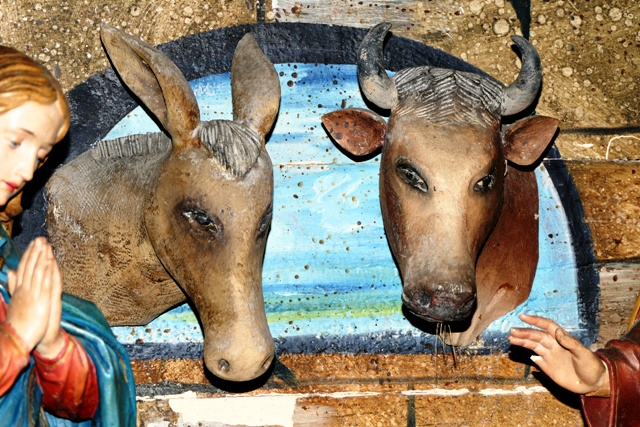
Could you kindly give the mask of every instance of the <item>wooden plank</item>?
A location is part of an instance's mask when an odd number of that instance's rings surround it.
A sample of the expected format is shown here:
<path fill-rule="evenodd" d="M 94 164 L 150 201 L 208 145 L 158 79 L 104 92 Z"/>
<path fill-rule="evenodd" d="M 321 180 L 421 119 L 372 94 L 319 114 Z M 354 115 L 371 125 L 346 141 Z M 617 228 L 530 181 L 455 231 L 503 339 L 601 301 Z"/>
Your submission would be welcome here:
<path fill-rule="evenodd" d="M 278 395 L 215 397 L 175 396 L 139 402 L 141 425 L 157 425 L 169 421 L 174 425 L 214 425 L 223 427 L 240 425 L 313 427 L 354 426 L 493 426 L 547 426 L 552 425 L 583 426 L 577 398 L 560 399 L 540 387 L 512 392 L 503 392 L 496 390 L 484 393 L 463 390 L 459 393 L 421 394 L 416 392 L 350 395 Z"/>
<path fill-rule="evenodd" d="M 571 160 L 588 159 L 592 160 L 617 162 L 634 161 L 640 159 L 640 133 L 637 126 L 619 127 L 596 127 L 590 128 L 582 127 L 570 128 L 571 123 L 562 123 L 560 131 L 554 142 L 565 160 Z"/>
<path fill-rule="evenodd" d="M 640 264 L 610 263 L 600 267 L 600 305 L 598 317 L 600 328 L 598 341 L 595 346 L 600 347 L 609 340 L 618 338 L 626 332 L 633 308 L 636 300 L 640 294 Z"/>
<path fill-rule="evenodd" d="M 423 1 L 405 0 L 383 0 L 371 1 L 337 0 L 312 0 L 303 2 L 292 0 L 273 0 L 272 5 L 273 9 L 271 17 L 277 22 L 296 22 L 319 23 L 368 28 L 382 21 L 394 22 L 394 31 L 421 33 L 440 33 L 443 37 L 453 31 L 457 30 L 456 23 L 450 18 L 464 14 L 464 10 L 458 2 L 447 0 L 439 0 L 427 3 Z"/>
<path fill-rule="evenodd" d="M 415 402 L 415 426 L 525 426 L 582 426 L 583 422 L 578 408 L 579 404 L 574 400 L 565 404 L 549 393 L 535 393 L 526 395 L 516 394 L 500 394 L 497 390 L 494 394 L 468 394 L 455 397 L 436 396 L 416 397 Z"/>
<path fill-rule="evenodd" d="M 354 426 L 375 426 L 379 425 L 390 426 L 407 426 L 407 409 L 408 397 L 398 394 L 383 394 L 372 396 L 359 396 L 338 398 L 334 397 L 316 396 L 301 399 L 297 401 L 292 423 L 296 426 L 314 426 L 331 427 Z"/>
<path fill-rule="evenodd" d="M 140 419 L 146 423 L 171 421 L 177 425 L 214 423 L 221 426 L 242 424 L 251 425 L 318 426 L 368 426 L 372 425 L 427 426 L 431 425 L 506 426 L 546 426 L 551 425 L 582 426 L 577 397 L 559 389 L 537 374 L 524 377 L 523 365 L 504 355 L 462 357 L 454 367 L 451 359 L 435 361 L 443 356 L 421 355 L 283 355 L 282 360 L 299 376 L 300 387 L 287 387 L 272 379 L 263 387 L 240 395 L 205 387 L 195 388 L 183 384 L 172 393 L 139 398 Z M 200 361 L 174 361 L 173 365 L 183 363 L 185 368 L 180 372 L 202 369 Z M 167 380 L 176 379 L 164 365 L 157 371 Z M 238 412 L 236 408 L 252 408 L 251 415 Z M 271 405 L 273 413 L 254 414 Z M 138 387 L 145 388 L 137 375 Z"/>
<path fill-rule="evenodd" d="M 522 361 L 530 362 L 524 356 L 503 354 L 479 355 L 469 354 L 459 349 L 455 360 L 451 353 L 434 355 L 428 354 L 403 355 L 391 354 L 282 354 L 279 360 L 297 377 L 298 385 L 294 387 L 286 385 L 283 380 L 273 377 L 259 390 L 252 391 L 258 393 L 268 391 L 277 393 L 294 391 L 298 393 L 333 393 L 342 391 L 357 392 L 383 392 L 411 390 L 428 390 L 434 388 L 455 388 L 467 383 L 475 389 L 498 386 L 511 387 L 532 384 L 533 378 L 525 376 L 525 366 Z M 201 360 L 185 359 L 132 361 L 136 385 L 181 384 L 182 390 L 190 389 L 213 393 L 221 392 L 207 374 Z M 203 388 L 194 387 L 201 385 L 207 386 Z"/>
<path fill-rule="evenodd" d="M 585 220 L 591 228 L 596 259 L 602 262 L 610 262 L 620 260 L 640 258 L 640 163 L 635 161 L 619 162 L 577 161 L 567 161 L 567 166 L 579 192 L 585 214 Z"/>

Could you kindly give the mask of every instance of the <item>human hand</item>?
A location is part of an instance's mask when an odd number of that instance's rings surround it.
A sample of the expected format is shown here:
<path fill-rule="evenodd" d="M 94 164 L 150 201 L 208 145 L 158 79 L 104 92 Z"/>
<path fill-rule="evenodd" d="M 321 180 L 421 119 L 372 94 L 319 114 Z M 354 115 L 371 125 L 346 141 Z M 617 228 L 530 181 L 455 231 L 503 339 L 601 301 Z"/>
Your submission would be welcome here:
<path fill-rule="evenodd" d="M 48 248 L 47 256 L 51 259 L 51 283 L 50 306 L 49 316 L 47 328 L 42 339 L 35 349 L 45 358 L 52 358 L 58 355 L 64 346 L 65 342 L 61 327 L 62 301 L 62 276 L 58 265 L 50 245 L 47 244 Z"/>
<path fill-rule="evenodd" d="M 527 328 L 511 328 L 509 339 L 512 344 L 524 347 L 535 352 L 538 356 L 531 356 L 532 361 L 557 384 L 570 391 L 580 394 L 585 394 L 598 391 L 598 395 L 604 396 L 608 395 L 609 385 L 608 370 L 606 364 L 591 351 L 551 320 L 541 317 L 522 314 L 519 318 L 526 323 L 541 329 Z"/>
<path fill-rule="evenodd" d="M 51 249 L 44 238 L 38 238 L 31 242 L 20 261 L 17 272 L 10 271 L 8 275 L 8 290 L 12 297 L 7 312 L 7 321 L 27 345 L 30 352 L 40 342 L 46 332 L 50 316 L 52 275 L 51 274 L 52 264 L 47 249 Z"/>

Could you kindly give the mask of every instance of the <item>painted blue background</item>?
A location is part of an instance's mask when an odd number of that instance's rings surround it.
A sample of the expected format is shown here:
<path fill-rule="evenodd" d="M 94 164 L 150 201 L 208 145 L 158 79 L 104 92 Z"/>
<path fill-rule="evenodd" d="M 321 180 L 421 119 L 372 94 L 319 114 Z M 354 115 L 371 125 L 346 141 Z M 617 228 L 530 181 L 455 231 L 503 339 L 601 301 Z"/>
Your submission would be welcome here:
<path fill-rule="evenodd" d="M 365 107 L 358 88 L 355 65 L 276 64 L 281 81 L 282 95 L 279 119 L 266 146 L 274 165 L 275 191 L 273 222 L 264 262 L 263 283 L 268 320 L 274 338 L 281 343 L 291 339 L 314 340 L 317 351 L 319 339 L 351 336 L 420 338 L 427 335 L 410 324 L 401 313 L 401 282 L 385 238 L 378 197 L 379 156 L 364 162 L 353 162 L 336 148 L 320 124 L 322 114 L 344 107 Z M 541 166 L 536 170 L 540 199 L 540 259 L 531 296 L 523 305 L 494 322 L 483 335 L 479 347 L 504 345 L 509 327 L 522 325 L 516 315 L 525 312 L 552 317 L 572 332 L 580 331 L 577 270 L 566 217 L 556 190 L 545 168 Z M 112 329 L 122 343 L 134 345 L 144 343 L 202 343 L 202 336 L 195 316 L 186 304 L 163 315 L 145 327 L 117 327 Z M 202 120 L 231 119 L 230 74 L 226 73 L 206 77 L 191 82 L 200 106 Z M 158 131 L 157 127 L 141 108 L 136 108 L 104 138 L 109 139 L 131 134 Z M 349 351 L 367 351 L 371 341 L 365 339 Z"/>

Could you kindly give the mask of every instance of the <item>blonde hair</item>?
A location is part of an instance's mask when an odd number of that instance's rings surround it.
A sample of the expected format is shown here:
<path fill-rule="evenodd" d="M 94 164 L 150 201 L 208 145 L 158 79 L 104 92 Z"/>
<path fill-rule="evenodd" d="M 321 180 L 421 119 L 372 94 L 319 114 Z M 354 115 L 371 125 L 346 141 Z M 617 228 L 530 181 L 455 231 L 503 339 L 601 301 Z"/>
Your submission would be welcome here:
<path fill-rule="evenodd" d="M 56 138 L 57 143 L 66 133 L 70 124 L 70 108 L 67 100 L 58 82 L 47 69 L 26 55 L 10 47 L 0 46 L 0 114 L 3 114 L 30 101 L 45 104 L 56 104 L 63 118 L 63 124 Z"/>

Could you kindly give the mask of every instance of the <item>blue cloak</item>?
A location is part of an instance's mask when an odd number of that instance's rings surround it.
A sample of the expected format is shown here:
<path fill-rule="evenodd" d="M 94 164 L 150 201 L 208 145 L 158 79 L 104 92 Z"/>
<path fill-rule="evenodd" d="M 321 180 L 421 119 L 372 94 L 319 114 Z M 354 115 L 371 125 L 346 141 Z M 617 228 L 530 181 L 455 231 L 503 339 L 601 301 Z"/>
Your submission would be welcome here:
<path fill-rule="evenodd" d="M 33 358 L 16 380 L 12 388 L 0 397 L 0 427 L 63 426 L 114 426 L 133 427 L 136 423 L 136 403 L 135 386 L 128 355 L 123 346 L 117 341 L 103 315 L 93 303 L 67 294 L 63 294 L 62 303 L 62 327 L 81 342 L 96 368 L 99 390 L 99 404 L 93 419 L 77 423 L 56 417 L 44 411 L 41 407 L 42 392 L 36 378 Z M 0 224 L 0 289 L 0 293 L 5 302 L 9 303 L 10 297 L 6 289 L 8 270 L 16 270 L 21 257 L 12 241 Z"/>

